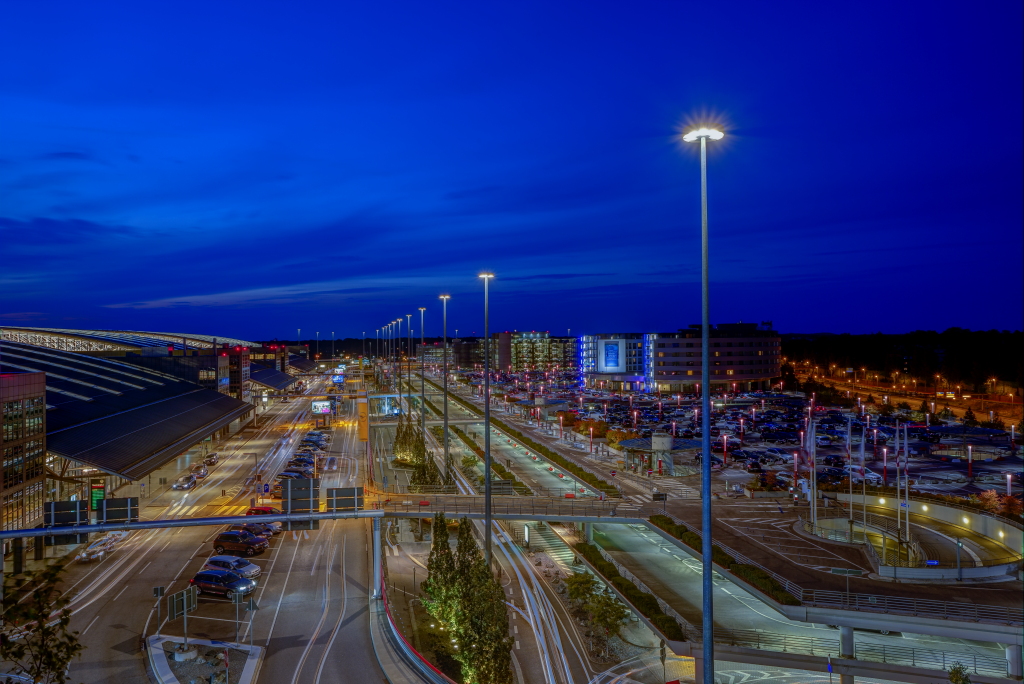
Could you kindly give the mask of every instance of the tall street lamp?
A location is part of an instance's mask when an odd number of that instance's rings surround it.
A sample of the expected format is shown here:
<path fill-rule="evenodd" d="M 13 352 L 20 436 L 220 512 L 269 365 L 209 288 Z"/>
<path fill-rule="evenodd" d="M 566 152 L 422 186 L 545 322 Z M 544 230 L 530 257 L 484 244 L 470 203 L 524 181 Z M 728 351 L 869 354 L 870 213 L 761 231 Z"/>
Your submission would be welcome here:
<path fill-rule="evenodd" d="M 426 405 L 425 400 L 425 369 L 424 364 L 425 360 L 424 337 L 424 317 L 425 307 L 419 307 L 421 318 L 420 365 L 421 377 L 421 400 L 420 404 L 421 422 L 421 430 L 424 440 L 426 435 L 425 416 Z"/>
<path fill-rule="evenodd" d="M 489 325 L 489 281 L 495 277 L 493 273 L 483 273 L 478 275 L 484 281 L 484 318 L 483 331 L 485 343 L 484 366 L 484 466 L 485 494 L 485 561 L 489 571 L 491 567 L 491 540 L 492 536 L 491 507 L 492 486 L 491 481 L 490 424 L 490 395 L 489 388 L 490 350 Z"/>
<path fill-rule="evenodd" d="M 682 137 L 684 142 L 700 142 L 701 204 L 701 243 L 702 291 L 701 295 L 702 311 L 701 329 L 702 333 L 702 386 L 701 390 L 702 409 L 701 413 L 702 445 L 701 478 L 702 500 L 702 528 L 703 532 L 702 553 L 702 620 L 703 642 L 703 674 L 704 684 L 714 684 L 714 652 L 712 534 L 711 495 L 711 438 L 710 429 L 711 399 L 710 374 L 708 244 L 706 154 L 708 140 L 720 140 L 725 136 L 720 130 L 702 127 L 685 133 Z"/>
<path fill-rule="evenodd" d="M 445 485 L 449 484 L 451 479 L 450 466 L 449 441 L 448 410 L 448 365 L 447 342 L 447 305 L 450 295 L 441 295 L 440 298 L 443 303 L 443 335 L 442 342 L 443 364 L 443 430 L 444 452 L 445 474 Z"/>

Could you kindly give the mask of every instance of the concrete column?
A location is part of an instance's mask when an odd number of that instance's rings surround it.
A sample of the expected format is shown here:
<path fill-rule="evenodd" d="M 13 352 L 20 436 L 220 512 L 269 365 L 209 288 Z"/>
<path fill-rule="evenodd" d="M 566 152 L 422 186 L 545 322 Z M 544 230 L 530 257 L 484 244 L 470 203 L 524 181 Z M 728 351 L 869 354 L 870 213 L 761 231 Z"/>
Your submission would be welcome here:
<path fill-rule="evenodd" d="M 1010 644 L 1005 647 L 1006 657 L 1008 665 L 1008 674 L 1011 679 L 1021 680 L 1024 675 L 1024 653 L 1021 644 Z"/>
<path fill-rule="evenodd" d="M 371 598 L 376 599 L 381 599 L 382 570 L 381 561 L 381 520 L 378 516 L 372 519 L 372 531 L 373 541 L 372 545 L 373 561 L 373 584 L 371 594 Z"/>
<path fill-rule="evenodd" d="M 588 543 L 593 543 L 593 523 L 585 522 L 583 525 L 583 530 L 585 538 Z"/>
<path fill-rule="evenodd" d="M 32 539 L 34 540 L 33 559 L 36 561 L 43 561 L 45 556 L 44 537 L 36 537 Z"/>
<path fill-rule="evenodd" d="M 13 574 L 21 574 L 24 570 L 24 542 L 23 538 L 17 537 L 12 540 L 12 550 L 13 554 L 12 563 L 13 567 L 12 570 Z"/>
<path fill-rule="evenodd" d="M 842 658 L 855 658 L 855 645 L 853 628 L 848 626 L 840 626 L 840 654 Z M 853 675 L 845 674 L 840 674 L 840 684 L 854 684 L 855 679 Z"/>

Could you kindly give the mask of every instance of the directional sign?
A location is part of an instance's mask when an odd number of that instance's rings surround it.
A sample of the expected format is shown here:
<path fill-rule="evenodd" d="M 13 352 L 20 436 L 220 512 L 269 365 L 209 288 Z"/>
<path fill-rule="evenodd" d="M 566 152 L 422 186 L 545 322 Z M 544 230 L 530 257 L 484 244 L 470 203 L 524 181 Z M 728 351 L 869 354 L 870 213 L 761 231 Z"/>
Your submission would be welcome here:
<path fill-rule="evenodd" d="M 190 586 L 186 589 L 167 596 L 167 602 L 168 620 L 173 620 L 185 616 L 187 612 L 192 612 L 196 609 L 197 593 L 195 586 Z"/>
<path fill-rule="evenodd" d="M 863 575 L 863 571 L 858 569 L 831 568 L 831 573 L 836 575 L 859 576 Z"/>

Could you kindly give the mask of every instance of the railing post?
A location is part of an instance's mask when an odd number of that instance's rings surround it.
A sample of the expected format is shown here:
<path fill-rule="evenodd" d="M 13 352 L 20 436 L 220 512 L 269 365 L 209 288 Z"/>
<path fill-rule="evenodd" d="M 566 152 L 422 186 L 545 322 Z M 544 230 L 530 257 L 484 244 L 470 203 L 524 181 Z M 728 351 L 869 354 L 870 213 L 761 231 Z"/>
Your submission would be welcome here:
<path fill-rule="evenodd" d="M 371 598 L 380 600 L 381 596 L 382 566 L 381 555 L 381 518 L 374 516 L 372 524 L 372 530 L 373 542 L 372 546 L 373 558 L 373 588 L 371 594 Z"/>

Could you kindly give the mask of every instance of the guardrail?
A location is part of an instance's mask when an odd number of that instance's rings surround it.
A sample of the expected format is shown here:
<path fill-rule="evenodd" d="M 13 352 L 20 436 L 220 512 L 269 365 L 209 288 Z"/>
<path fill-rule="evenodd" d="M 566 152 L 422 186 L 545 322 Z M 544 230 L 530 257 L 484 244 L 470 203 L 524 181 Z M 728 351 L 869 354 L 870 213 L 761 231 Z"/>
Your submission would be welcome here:
<path fill-rule="evenodd" d="M 492 496 L 491 509 L 493 515 L 542 515 L 551 516 L 562 515 L 570 517 L 616 517 L 617 502 L 602 501 L 593 497 L 575 499 L 571 498 L 550 498 L 506 496 Z M 484 510 L 485 497 L 468 495 L 440 495 L 428 497 L 394 498 L 378 503 L 378 508 L 386 513 L 390 511 L 405 512 L 418 510 L 424 513 L 442 512 L 455 516 L 466 513 L 481 514 Z"/>
<path fill-rule="evenodd" d="M 415 667 L 417 672 L 429 681 L 435 684 L 457 684 L 441 672 L 414 648 L 405 637 L 397 625 L 392 614 L 386 588 L 386 584 L 382 579 L 381 594 L 381 600 L 384 606 L 388 626 L 390 630 L 395 644 Z"/>
<path fill-rule="evenodd" d="M 826 590 L 804 589 L 798 597 L 806 605 L 872 612 L 957 620 L 1014 625 L 1024 625 L 1024 610 L 980 604 L 948 602 L 923 599 L 916 599 Z"/>
<path fill-rule="evenodd" d="M 948 652 L 926 649 L 919 649 L 897 646 L 890 646 L 872 643 L 857 643 L 855 648 L 856 658 L 860 660 L 947 671 L 956 662 L 961 663 L 975 674 L 999 677 L 1007 677 L 1009 672 L 1008 661 L 1004 658 L 959 652 Z"/>
<path fill-rule="evenodd" d="M 830 639 L 773 633 L 750 630 L 731 630 L 716 628 L 714 632 L 714 639 L 716 643 L 751 647 L 761 650 L 802 654 L 825 657 L 829 656 L 840 657 L 840 643 L 838 639 Z"/>

